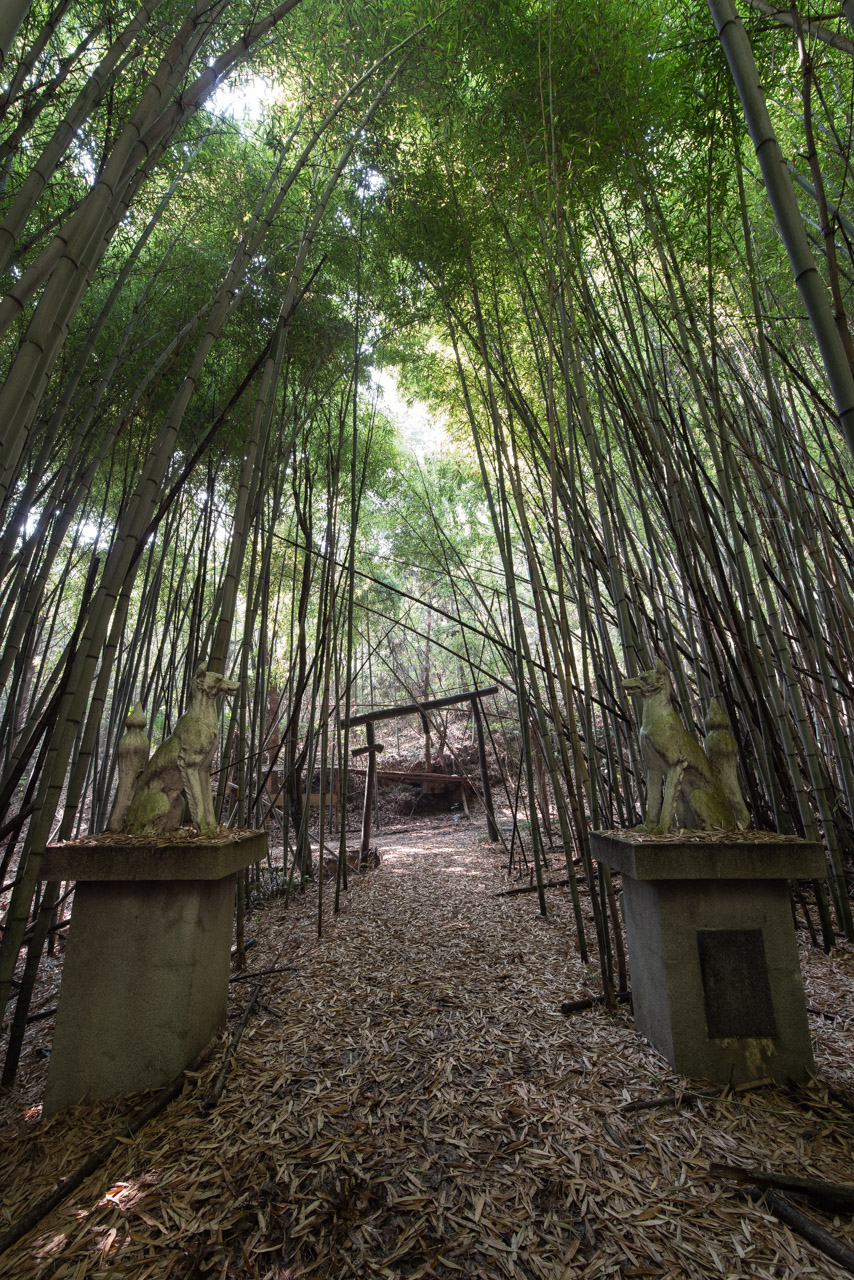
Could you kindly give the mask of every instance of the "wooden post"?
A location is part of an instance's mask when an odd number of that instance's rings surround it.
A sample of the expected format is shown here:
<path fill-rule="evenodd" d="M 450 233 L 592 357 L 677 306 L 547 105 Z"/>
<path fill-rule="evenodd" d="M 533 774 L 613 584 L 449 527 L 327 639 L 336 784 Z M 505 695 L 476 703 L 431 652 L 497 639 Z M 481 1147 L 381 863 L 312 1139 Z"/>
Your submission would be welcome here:
<path fill-rule="evenodd" d="M 426 714 L 421 713 L 421 719 L 422 727 L 425 739 L 425 772 L 432 772 L 431 735 L 430 723 Z"/>
<path fill-rule="evenodd" d="M 471 701 L 477 736 L 478 753 L 481 776 L 481 781 L 484 803 L 486 811 L 488 835 L 491 842 L 499 841 L 499 833 L 494 814 L 491 786 L 489 778 L 482 717 L 478 697 L 473 697 Z"/>
<path fill-rule="evenodd" d="M 375 788 L 377 745 L 375 739 L 375 729 L 373 721 L 367 721 L 366 726 L 367 747 L 366 752 L 368 759 L 366 773 L 360 853 L 360 863 L 366 859 L 370 848 L 373 797 Z"/>

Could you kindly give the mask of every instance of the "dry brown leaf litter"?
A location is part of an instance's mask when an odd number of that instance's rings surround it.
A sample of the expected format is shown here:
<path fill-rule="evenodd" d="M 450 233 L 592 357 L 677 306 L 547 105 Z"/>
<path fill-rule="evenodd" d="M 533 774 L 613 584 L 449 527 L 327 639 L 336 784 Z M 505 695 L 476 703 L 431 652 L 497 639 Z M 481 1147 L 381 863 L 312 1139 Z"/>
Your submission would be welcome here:
<path fill-rule="evenodd" d="M 693 830 L 679 829 L 663 833 L 646 831 L 644 828 L 616 828 L 603 831 L 602 835 L 635 843 L 649 843 L 655 845 L 678 844 L 752 844 L 797 845 L 805 843 L 801 837 L 780 834 L 776 832 L 756 829 L 725 831 L 715 829 L 705 830 Z"/>
<path fill-rule="evenodd" d="M 271 905 L 250 923 L 252 969 L 288 963 L 294 972 L 271 976 L 238 1049 L 224 1096 L 210 1117 L 198 1110 L 218 1059 L 204 1069 L 198 1082 L 0 1261 L 0 1275 L 19 1277 L 191 1277 L 343 1278 L 664 1276 L 839 1277 L 845 1274 L 736 1191 L 706 1180 L 709 1161 L 723 1160 L 837 1181 L 850 1179 L 854 1115 L 822 1095 L 770 1087 L 723 1100 L 619 1114 L 625 1101 L 677 1092 L 685 1084 L 633 1030 L 628 1012 L 592 1011 L 567 1020 L 557 1012 L 561 1000 L 596 993 L 595 968 L 584 969 L 576 955 L 568 892 L 554 891 L 544 921 L 532 896 L 495 899 L 506 880 L 474 830 L 427 824 L 383 839 L 383 865 L 356 883 L 339 918 L 327 917 L 323 942 L 315 940 L 315 901 Z M 131 1116 L 138 1101 L 78 1108 L 47 1123 L 21 1117 L 34 1086 L 33 1078 L 4 1103 L 1 1231 Z M 851 948 L 830 957 L 804 951 L 809 1003 L 833 1017 L 810 1017 L 820 1073 L 833 1083 L 852 1086 Z M 854 1245 L 852 1222 L 811 1211 L 834 1235 Z M 249 995 L 246 982 L 232 985 L 235 1016 Z"/>
<path fill-rule="evenodd" d="M 237 840 L 242 840 L 257 834 L 254 829 L 221 828 L 213 833 L 203 833 L 190 825 L 170 830 L 167 834 L 156 836 L 126 832 L 106 831 L 88 834 L 64 841 L 61 846 L 48 846 L 48 848 L 58 847 L 93 848 L 104 846 L 112 848 L 152 848 L 171 847 L 176 844 L 206 848 L 213 845 L 230 844 Z"/>

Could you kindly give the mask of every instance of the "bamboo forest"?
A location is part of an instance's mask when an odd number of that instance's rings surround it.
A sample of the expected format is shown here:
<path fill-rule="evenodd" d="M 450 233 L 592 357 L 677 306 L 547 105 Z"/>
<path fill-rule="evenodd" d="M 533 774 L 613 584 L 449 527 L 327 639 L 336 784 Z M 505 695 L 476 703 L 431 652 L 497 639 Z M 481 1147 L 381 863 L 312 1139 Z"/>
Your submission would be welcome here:
<path fill-rule="evenodd" d="M 854 0 L 0 0 L 0 1275 L 19 1280 L 412 1280 L 845 1276 L 854 1266 Z"/>

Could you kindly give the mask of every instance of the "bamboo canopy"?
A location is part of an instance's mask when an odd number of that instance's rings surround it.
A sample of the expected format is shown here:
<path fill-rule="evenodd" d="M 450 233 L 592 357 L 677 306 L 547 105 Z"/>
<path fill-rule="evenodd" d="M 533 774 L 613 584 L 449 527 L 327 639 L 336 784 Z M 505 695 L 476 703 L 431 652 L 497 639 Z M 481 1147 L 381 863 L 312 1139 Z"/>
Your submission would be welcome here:
<path fill-rule="evenodd" d="M 353 730 L 392 720 L 396 755 L 404 715 L 421 713 L 451 752 L 477 751 L 487 832 L 546 913 L 546 873 L 567 878 L 579 957 L 596 965 L 606 1001 L 626 983 L 618 900 L 608 872 L 590 858 L 590 829 L 637 825 L 644 811 L 646 778 L 625 678 L 665 662 L 684 724 L 698 737 L 715 700 L 738 742 L 741 784 L 753 826 L 823 842 L 828 881 L 793 888 L 793 904 L 812 941 L 828 950 L 854 934 L 849 888 L 854 850 L 854 334 L 851 4 L 835 14 L 802 0 L 782 10 L 758 1 L 626 5 L 617 0 L 461 0 L 320 7 L 318 0 L 228 4 L 13 2 L 0 17 L 0 998 L 12 1021 L 2 1080 L 15 1079 L 41 960 L 67 922 L 68 890 L 41 877 L 45 846 L 104 829 L 112 806 L 119 746 L 130 709 L 141 701 L 155 746 L 170 734 L 202 660 L 240 685 L 222 720 L 215 767 L 216 813 L 223 825 L 270 827 L 279 860 L 240 879 L 236 943 L 242 955 L 244 906 L 259 894 L 313 889 L 319 931 L 348 888 L 347 795 L 326 785 L 347 768 Z M 314 854 L 338 839 L 334 891 L 326 887 Z M 471 717 L 437 714 L 470 704 Z"/>

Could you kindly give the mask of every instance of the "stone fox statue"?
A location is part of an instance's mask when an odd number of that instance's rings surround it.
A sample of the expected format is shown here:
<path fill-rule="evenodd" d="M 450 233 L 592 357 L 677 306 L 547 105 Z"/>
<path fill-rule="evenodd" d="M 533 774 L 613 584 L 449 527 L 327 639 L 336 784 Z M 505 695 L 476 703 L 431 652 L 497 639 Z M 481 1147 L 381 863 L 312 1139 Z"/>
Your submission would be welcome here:
<path fill-rule="evenodd" d="M 746 826 L 746 810 L 741 801 L 741 812 L 736 812 L 724 786 L 701 745 L 685 728 L 672 703 L 672 687 L 669 673 L 660 659 L 654 668 L 622 682 L 625 692 L 643 698 L 640 742 L 647 773 L 647 809 L 644 828 L 656 834 L 666 834 L 671 828 L 674 816 L 681 828 L 735 830 Z"/>
<path fill-rule="evenodd" d="M 730 729 L 726 714 L 717 701 L 713 700 L 710 704 L 705 719 L 706 734 L 704 740 L 705 753 L 721 783 L 722 788 L 732 808 L 739 829 L 747 829 L 750 825 L 750 816 L 742 796 L 737 776 L 738 745 Z"/>
<path fill-rule="evenodd" d="M 118 799 L 129 790 L 121 775 L 122 756 L 120 751 L 120 774 L 116 808 L 110 822 L 110 830 L 120 829 L 134 834 L 159 835 L 181 826 L 184 802 L 182 792 L 186 795 L 192 821 L 204 835 L 217 832 L 210 781 L 210 767 L 216 747 L 218 733 L 217 696 L 233 696 L 239 684 L 207 669 L 204 662 L 197 669 L 192 685 L 188 710 L 179 718 L 171 735 L 157 749 L 138 774 L 123 821 Z"/>

